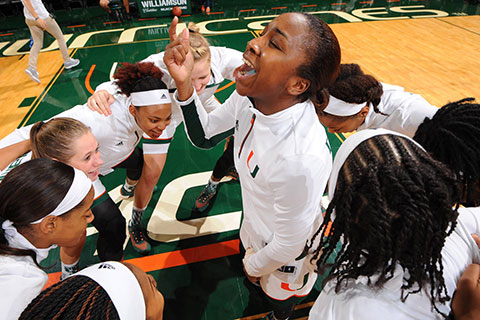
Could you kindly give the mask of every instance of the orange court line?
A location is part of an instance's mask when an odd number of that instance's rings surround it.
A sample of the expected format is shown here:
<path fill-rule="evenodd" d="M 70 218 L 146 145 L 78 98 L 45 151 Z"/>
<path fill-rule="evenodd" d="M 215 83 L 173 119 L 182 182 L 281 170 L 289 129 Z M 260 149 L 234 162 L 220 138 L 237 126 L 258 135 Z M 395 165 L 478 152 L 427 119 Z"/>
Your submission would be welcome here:
<path fill-rule="evenodd" d="M 231 86 L 236 82 L 233 81 L 220 88 L 219 88 L 214 92 L 217 93 Z"/>
<path fill-rule="evenodd" d="M 346 3 L 333 3 L 330 5 L 346 5 Z"/>
<path fill-rule="evenodd" d="M 153 20 L 157 19 L 155 18 L 142 18 L 138 19 L 138 21 Z"/>
<path fill-rule="evenodd" d="M 288 7 L 284 6 L 282 7 L 274 7 L 270 8 L 273 10 L 278 9 L 284 9 Z"/>
<path fill-rule="evenodd" d="M 186 15 L 181 15 L 181 17 L 188 17 L 192 15 L 189 14 L 184 14 Z"/>
<path fill-rule="evenodd" d="M 239 12 L 245 12 L 256 11 L 256 9 L 246 9 L 242 10 L 239 10 Z"/>
<path fill-rule="evenodd" d="M 312 5 L 303 5 L 300 7 L 315 7 L 318 5 L 314 4 L 310 4 Z"/>
<path fill-rule="evenodd" d="M 363 1 L 358 3 L 362 4 L 370 4 L 374 2 L 375 1 Z"/>
<path fill-rule="evenodd" d="M 94 94 L 94 90 L 91 88 L 90 81 L 91 76 L 96 66 L 97 65 L 92 65 L 85 79 L 85 86 L 88 91 L 92 94 Z"/>
<path fill-rule="evenodd" d="M 81 25 L 77 25 L 67 26 L 67 28 L 83 27 L 87 26 L 85 25 L 87 24 L 79 24 Z"/>
<path fill-rule="evenodd" d="M 207 13 L 207 15 L 220 14 L 224 14 L 224 12 L 209 12 L 211 13 Z"/>
<path fill-rule="evenodd" d="M 127 260 L 125 262 L 131 263 L 136 265 L 146 272 L 158 270 L 204 261 L 232 255 L 239 254 L 239 239 L 227 241 L 202 246 L 185 249 L 138 258 Z"/>
<path fill-rule="evenodd" d="M 15 33 L 8 33 L 4 34 L 0 34 L 0 36 L 5 36 L 12 35 Z"/>
<path fill-rule="evenodd" d="M 109 24 L 120 23 L 120 21 L 113 21 L 109 22 L 105 22 L 102 24 Z"/>
<path fill-rule="evenodd" d="M 231 240 L 207 245 L 158 254 L 145 257 L 131 259 L 123 261 L 136 265 L 146 272 L 154 271 L 203 261 L 239 254 L 239 239 Z M 61 272 L 57 272 L 48 274 L 48 279 L 43 289 L 45 289 L 60 281 Z"/>

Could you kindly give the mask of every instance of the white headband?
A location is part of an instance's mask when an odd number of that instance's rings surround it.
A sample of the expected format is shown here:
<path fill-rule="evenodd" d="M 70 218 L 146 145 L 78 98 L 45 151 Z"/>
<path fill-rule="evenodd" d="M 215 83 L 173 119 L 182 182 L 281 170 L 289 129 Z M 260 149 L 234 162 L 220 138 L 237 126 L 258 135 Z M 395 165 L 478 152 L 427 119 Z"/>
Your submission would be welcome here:
<path fill-rule="evenodd" d="M 39 223 L 44 219 L 49 216 L 59 216 L 69 211 L 79 204 L 85 197 L 91 189 L 92 183 L 85 173 L 73 167 L 74 171 L 74 178 L 72 183 L 67 193 L 63 199 L 53 211 L 47 215 L 42 218 L 32 222 L 29 224 L 35 224 Z"/>
<path fill-rule="evenodd" d="M 156 89 L 154 90 L 145 91 L 139 92 L 133 92 L 130 94 L 131 98 L 131 103 L 136 107 L 153 105 L 166 104 L 171 103 L 170 95 L 168 89 Z"/>
<path fill-rule="evenodd" d="M 409 137 L 402 134 L 381 128 L 375 129 L 368 129 L 359 131 L 347 138 L 342 144 L 338 150 L 335 156 L 330 177 L 329 184 L 329 188 L 328 192 L 330 200 L 334 198 L 333 197 L 339 172 L 347 158 L 350 154 L 358 145 L 364 141 L 369 139 L 375 136 L 388 134 L 403 137 L 413 142 L 423 150 L 425 149 L 419 144 L 415 141 Z"/>
<path fill-rule="evenodd" d="M 138 281 L 133 272 L 120 262 L 110 261 L 96 264 L 84 269 L 73 275 L 74 276 L 82 275 L 88 277 L 98 283 L 107 293 L 114 305 L 121 320 L 146 320 L 146 306 L 142 290 Z"/>
<path fill-rule="evenodd" d="M 323 110 L 326 113 L 337 116 L 350 116 L 356 114 L 361 111 L 361 109 L 367 105 L 367 102 L 359 104 L 349 103 L 336 98 L 330 94 L 328 106 Z"/>

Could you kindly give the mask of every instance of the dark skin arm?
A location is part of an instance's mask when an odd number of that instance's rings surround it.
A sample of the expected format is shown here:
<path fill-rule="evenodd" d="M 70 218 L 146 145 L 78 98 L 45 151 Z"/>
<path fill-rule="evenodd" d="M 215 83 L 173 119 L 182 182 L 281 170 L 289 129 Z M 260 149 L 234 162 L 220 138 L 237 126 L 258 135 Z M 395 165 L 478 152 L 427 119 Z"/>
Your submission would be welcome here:
<path fill-rule="evenodd" d="M 170 74 L 175 81 L 177 88 L 178 100 L 184 101 L 191 97 L 193 93 L 193 87 L 191 79 L 191 75 L 194 63 L 193 56 L 190 49 L 189 36 L 188 30 L 184 29 L 180 36 L 176 36 L 176 27 L 178 23 L 178 18 L 175 16 L 169 29 L 170 43 L 166 48 L 164 58 L 164 62 L 166 65 Z"/>
<path fill-rule="evenodd" d="M 454 317 L 455 320 L 469 320 L 480 319 L 480 264 L 470 264 L 467 268 L 457 283 L 457 288 L 453 298 L 451 306 Z"/>

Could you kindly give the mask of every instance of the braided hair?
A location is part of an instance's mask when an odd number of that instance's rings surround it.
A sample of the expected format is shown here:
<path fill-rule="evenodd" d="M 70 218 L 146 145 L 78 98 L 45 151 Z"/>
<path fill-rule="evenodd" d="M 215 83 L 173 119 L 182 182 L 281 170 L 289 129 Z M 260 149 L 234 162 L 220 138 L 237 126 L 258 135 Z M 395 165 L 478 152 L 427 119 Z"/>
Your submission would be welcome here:
<path fill-rule="evenodd" d="M 431 304 L 440 313 L 434 302 L 444 302 L 449 300 L 443 276 L 442 250 L 446 238 L 453 230 L 456 224 L 457 210 L 453 208 L 458 191 L 453 174 L 442 164 L 433 159 L 413 142 L 405 138 L 394 135 L 379 135 L 362 142 L 348 157 L 340 170 L 333 199 L 327 209 L 324 221 L 312 240 L 321 235 L 318 248 L 314 252 L 312 261 L 317 260 L 317 267 L 322 271 L 331 266 L 331 270 L 325 281 L 337 279 L 335 290 L 337 294 L 349 280 L 363 276 L 368 278 L 370 287 L 380 288 L 394 276 L 394 270 L 397 265 L 401 266 L 410 276 L 403 279 L 401 298 L 404 303 L 410 293 L 419 292 L 425 285 L 430 285 Z M 335 217 L 330 231 L 328 226 L 334 212 Z M 336 252 L 337 243 L 343 239 L 340 250 Z M 335 262 L 327 265 L 327 261 L 332 256 Z"/>
<path fill-rule="evenodd" d="M 341 64 L 339 74 L 334 84 L 328 88 L 331 95 L 345 102 L 359 104 L 366 102 L 373 107 L 374 111 L 385 116 L 389 116 L 386 114 L 381 112 L 378 108 L 383 92 L 382 84 L 374 77 L 363 72 L 358 64 Z"/>
<path fill-rule="evenodd" d="M 98 283 L 87 277 L 83 276 L 72 276 L 54 285 L 40 293 L 26 308 L 19 317 L 20 320 L 34 319 L 38 320 L 47 319 L 76 319 L 81 320 L 90 319 L 107 320 L 105 319 L 114 320 L 120 319 L 116 309 L 112 301 L 107 293 Z"/>
<path fill-rule="evenodd" d="M 457 176 L 461 183 L 464 190 L 460 201 L 468 200 L 464 204 L 467 206 L 477 206 L 472 196 L 476 184 L 480 179 L 480 104 L 475 103 L 474 98 L 466 98 L 458 101 L 449 103 L 438 110 L 431 120 L 427 118 L 418 128 L 413 139 L 419 143 L 436 159 L 446 164 Z"/>

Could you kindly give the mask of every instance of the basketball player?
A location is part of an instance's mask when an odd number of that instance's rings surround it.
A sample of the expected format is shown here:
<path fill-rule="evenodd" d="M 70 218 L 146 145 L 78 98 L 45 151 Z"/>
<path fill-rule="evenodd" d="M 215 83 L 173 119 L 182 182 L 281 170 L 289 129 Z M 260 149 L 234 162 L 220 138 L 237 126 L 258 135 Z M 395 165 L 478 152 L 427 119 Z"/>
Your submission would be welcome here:
<path fill-rule="evenodd" d="M 359 65 L 355 64 L 342 64 L 338 78 L 329 89 L 330 97 L 329 103 L 326 108 L 318 113 L 319 119 L 323 125 L 327 127 L 330 133 L 342 133 L 371 128 L 385 128 L 412 137 L 420 124 L 427 118 L 431 118 L 439 108 L 431 105 L 420 95 L 407 92 L 401 87 L 378 82 L 373 76 L 364 74 Z"/>

